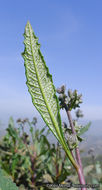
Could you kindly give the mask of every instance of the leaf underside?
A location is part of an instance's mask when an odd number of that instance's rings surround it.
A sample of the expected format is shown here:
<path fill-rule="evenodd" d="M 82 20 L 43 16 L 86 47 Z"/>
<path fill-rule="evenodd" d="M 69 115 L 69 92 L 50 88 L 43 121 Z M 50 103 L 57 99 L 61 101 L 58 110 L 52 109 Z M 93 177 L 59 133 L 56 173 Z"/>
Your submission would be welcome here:
<path fill-rule="evenodd" d="M 56 94 L 55 88 L 53 84 L 52 77 L 49 72 L 48 68 L 45 63 L 44 59 L 40 51 L 40 44 L 38 43 L 38 39 L 35 35 L 29 22 L 27 22 L 27 24 L 25 28 L 25 34 L 24 32 L 25 41 L 24 39 L 25 49 L 23 54 L 24 62 L 25 60 L 24 66 L 25 64 L 25 71 L 27 80 L 26 84 L 27 82 L 28 89 L 31 95 L 32 99 L 32 101 L 34 105 L 41 115 L 43 119 L 47 125 L 54 134 L 59 141 L 59 138 L 57 134 L 61 132 L 62 133 L 60 113 L 59 103 Z"/>
<path fill-rule="evenodd" d="M 28 89 L 29 93 L 30 92 L 32 99 L 33 104 L 41 115 L 43 119 L 46 124 L 50 129 L 63 147 L 73 165 L 77 168 L 77 165 L 71 154 L 70 150 L 67 144 L 66 143 L 65 138 L 63 134 L 61 122 L 60 111 L 59 102 L 57 97 L 55 88 L 53 84 L 52 77 L 49 72 L 49 70 L 45 63 L 44 59 L 40 51 L 40 44 L 38 43 L 38 39 L 35 35 L 29 22 L 27 22 L 27 24 L 25 28 L 24 37 L 25 38 L 24 42 L 25 48 L 23 54 L 22 52 L 23 59 L 24 57 L 25 72 L 27 80 L 26 85 L 27 83 Z"/>

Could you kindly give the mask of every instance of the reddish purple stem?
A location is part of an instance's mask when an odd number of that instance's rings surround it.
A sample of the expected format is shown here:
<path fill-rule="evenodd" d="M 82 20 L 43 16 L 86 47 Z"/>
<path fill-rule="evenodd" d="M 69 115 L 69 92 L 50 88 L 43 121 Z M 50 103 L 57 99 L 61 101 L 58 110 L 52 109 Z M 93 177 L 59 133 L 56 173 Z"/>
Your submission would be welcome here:
<path fill-rule="evenodd" d="M 83 172 L 82 164 L 80 156 L 80 154 L 78 146 L 75 148 L 75 149 L 77 164 L 78 162 L 79 167 L 78 171 L 77 171 L 80 183 L 80 184 L 85 185 L 85 180 Z M 71 129 L 73 134 L 76 135 L 76 131 L 75 131 L 72 119 L 70 111 L 67 109 L 66 110 L 67 114 Z M 83 187 L 83 188 L 80 189 L 82 190 L 87 190 L 87 189 Z"/>

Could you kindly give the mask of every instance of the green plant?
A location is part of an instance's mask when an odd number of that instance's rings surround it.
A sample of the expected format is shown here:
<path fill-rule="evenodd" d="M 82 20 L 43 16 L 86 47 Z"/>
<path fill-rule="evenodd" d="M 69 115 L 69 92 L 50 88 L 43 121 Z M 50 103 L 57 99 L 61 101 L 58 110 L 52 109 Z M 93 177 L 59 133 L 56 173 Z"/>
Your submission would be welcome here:
<path fill-rule="evenodd" d="M 16 184 L 14 184 L 10 178 L 4 171 L 0 169 L 0 190 L 18 190 L 18 186 L 17 188 Z"/>
<path fill-rule="evenodd" d="M 49 130 L 45 131 L 46 127 L 47 126 L 43 127 L 40 131 L 37 127 L 37 119 L 34 117 L 31 123 L 27 118 L 23 119 L 18 119 L 17 121 L 18 127 L 15 128 L 14 122 L 12 116 L 9 121 L 6 135 L 3 138 L 0 143 L 0 163 L 1 167 L 8 175 L 12 177 L 12 179 L 20 188 L 22 187 L 28 190 L 37 189 L 37 183 L 43 181 L 47 182 L 60 183 L 64 182 L 70 174 L 71 169 L 72 169 L 68 160 L 66 157 L 66 155 L 62 155 L 60 148 L 58 143 L 56 148 L 54 144 L 50 145 L 49 140 L 48 142 L 47 135 L 49 134 Z M 26 127 L 29 127 L 29 132 L 28 134 L 24 131 Z M 67 167 L 69 167 L 68 171 Z"/>
<path fill-rule="evenodd" d="M 38 39 L 35 35 L 29 22 L 27 22 L 27 24 L 25 28 L 24 36 L 25 40 L 24 41 L 25 49 L 22 55 L 23 55 L 25 68 L 25 72 L 27 80 L 27 86 L 32 98 L 32 101 L 34 105 L 41 115 L 46 124 L 50 129 L 57 139 L 62 146 L 72 164 L 76 170 L 79 178 L 80 184 L 85 184 L 85 181 L 83 173 L 82 165 L 79 151 L 78 144 L 76 141 L 75 149 L 76 155 L 76 159 L 74 156 L 73 151 L 70 147 L 70 145 L 69 141 L 66 141 L 64 133 L 62 126 L 60 114 L 60 108 L 64 108 L 66 111 L 69 121 L 73 137 L 74 135 L 76 140 L 77 139 L 77 135 L 70 112 L 71 110 L 76 108 L 79 107 L 79 104 L 82 103 L 81 96 L 83 95 L 78 95 L 77 91 L 71 92 L 69 89 L 68 94 L 68 96 L 66 96 L 65 91 L 65 87 L 63 86 L 59 89 L 57 91 L 60 95 L 59 98 L 59 102 L 56 95 L 56 90 L 53 83 L 52 78 L 46 65 L 43 57 L 40 50 L 40 44 L 38 43 Z M 84 190 L 87 188 L 81 188 Z M 60 105 L 59 103 L 60 100 Z"/>

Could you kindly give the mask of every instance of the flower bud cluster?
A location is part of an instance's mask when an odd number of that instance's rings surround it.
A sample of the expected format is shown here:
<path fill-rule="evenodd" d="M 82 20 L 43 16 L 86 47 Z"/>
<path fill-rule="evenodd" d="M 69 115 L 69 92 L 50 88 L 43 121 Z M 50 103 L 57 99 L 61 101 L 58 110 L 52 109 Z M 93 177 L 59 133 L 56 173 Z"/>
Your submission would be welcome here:
<path fill-rule="evenodd" d="M 73 91 L 69 89 L 68 91 L 68 95 L 65 94 L 65 87 L 63 84 L 60 88 L 56 89 L 56 91 L 59 95 L 60 108 L 63 108 L 61 109 L 65 108 L 65 106 L 66 104 L 69 110 L 70 110 L 80 107 L 79 104 L 82 103 L 82 99 L 80 98 L 82 98 L 82 94 L 79 94 L 79 96 L 77 90 L 75 90 L 72 92 Z"/>
<path fill-rule="evenodd" d="M 70 150 L 73 150 L 78 144 L 78 140 L 76 135 L 74 134 L 72 134 L 72 132 L 70 128 L 68 128 L 66 123 L 64 121 L 62 124 L 62 127 L 64 135 L 66 142 L 67 143 L 68 143 Z"/>
<path fill-rule="evenodd" d="M 65 86 L 63 84 L 61 87 L 56 89 L 56 91 L 59 95 L 58 99 L 59 97 L 60 107 L 61 108 L 63 108 L 61 109 L 65 108 L 65 104 L 69 103 L 68 102 L 67 97 L 65 93 Z"/>
<path fill-rule="evenodd" d="M 81 103 L 82 103 L 82 99 L 80 98 L 82 98 L 82 94 L 79 94 L 79 96 L 77 90 L 75 90 L 72 92 L 73 91 L 69 89 L 68 92 L 68 105 L 69 109 L 74 109 L 81 106 L 78 105 Z"/>

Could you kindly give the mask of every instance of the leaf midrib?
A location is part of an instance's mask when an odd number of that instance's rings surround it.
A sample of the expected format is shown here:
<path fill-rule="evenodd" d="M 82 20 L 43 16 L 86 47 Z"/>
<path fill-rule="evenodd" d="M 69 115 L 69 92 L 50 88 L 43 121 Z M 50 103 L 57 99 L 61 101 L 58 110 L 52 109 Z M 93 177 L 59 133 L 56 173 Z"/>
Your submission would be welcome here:
<path fill-rule="evenodd" d="M 36 73 L 38 80 L 38 81 L 42 95 L 44 99 L 44 101 L 48 111 L 50 114 L 49 114 L 54 127 L 56 132 L 57 132 L 57 133 L 60 139 L 60 132 L 56 121 L 53 114 L 50 109 L 49 104 L 48 106 L 48 102 L 44 94 L 43 89 L 40 82 L 37 69 L 36 66 L 34 56 L 32 44 L 32 38 L 30 26 L 28 25 L 29 26 L 30 40 L 31 45 L 31 49 L 33 60 L 34 65 L 35 67 Z"/>

